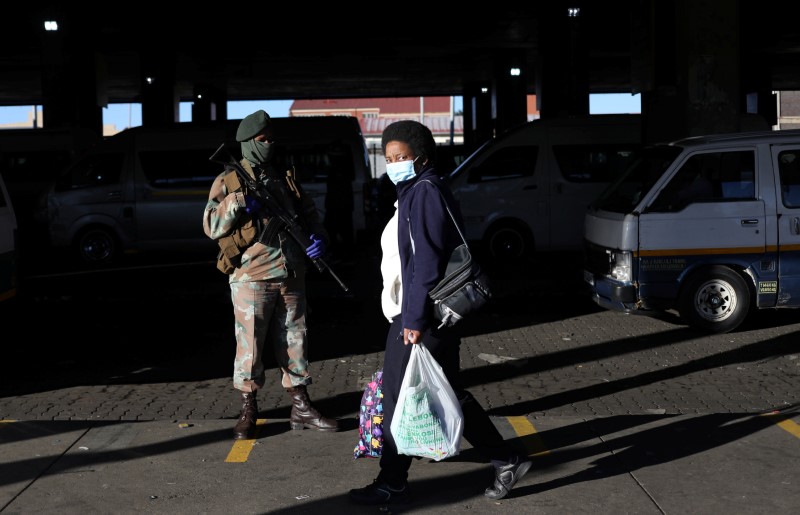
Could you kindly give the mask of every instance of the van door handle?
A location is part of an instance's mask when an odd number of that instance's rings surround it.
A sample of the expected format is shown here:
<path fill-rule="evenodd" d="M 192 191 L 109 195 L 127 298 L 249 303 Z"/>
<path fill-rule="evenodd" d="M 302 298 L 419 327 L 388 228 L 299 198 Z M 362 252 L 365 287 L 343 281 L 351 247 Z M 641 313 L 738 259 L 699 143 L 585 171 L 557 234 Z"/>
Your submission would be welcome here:
<path fill-rule="evenodd" d="M 754 225 L 758 225 L 758 219 L 744 219 L 742 220 L 741 221 L 741 225 L 744 226 Z"/>
<path fill-rule="evenodd" d="M 112 191 L 107 194 L 107 198 L 110 200 L 120 200 L 121 198 L 121 192 L 119 191 Z"/>
<path fill-rule="evenodd" d="M 528 185 L 523 187 L 523 190 L 533 190 L 538 189 L 538 185 L 534 184 L 532 185 Z"/>
<path fill-rule="evenodd" d="M 794 216 L 791 220 L 791 233 L 796 235 L 800 234 L 800 218 Z"/>

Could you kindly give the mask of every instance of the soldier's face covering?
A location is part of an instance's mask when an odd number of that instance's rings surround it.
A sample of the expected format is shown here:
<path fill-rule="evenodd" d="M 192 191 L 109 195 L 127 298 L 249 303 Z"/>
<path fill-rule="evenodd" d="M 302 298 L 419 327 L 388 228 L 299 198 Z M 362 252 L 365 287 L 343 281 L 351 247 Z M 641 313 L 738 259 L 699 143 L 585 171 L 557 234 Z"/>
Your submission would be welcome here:
<path fill-rule="evenodd" d="M 251 139 L 241 143 L 242 155 L 252 163 L 262 165 L 269 163 L 271 160 L 273 155 L 274 147 L 272 143 L 259 141 L 255 139 Z"/>

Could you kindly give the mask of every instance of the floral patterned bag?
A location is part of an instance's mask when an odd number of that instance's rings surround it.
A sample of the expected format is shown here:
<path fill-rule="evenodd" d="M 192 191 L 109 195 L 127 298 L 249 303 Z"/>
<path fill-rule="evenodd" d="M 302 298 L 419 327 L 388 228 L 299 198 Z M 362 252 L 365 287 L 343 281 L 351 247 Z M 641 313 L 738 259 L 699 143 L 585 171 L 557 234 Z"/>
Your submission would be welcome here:
<path fill-rule="evenodd" d="M 380 458 L 383 444 L 383 410 L 382 401 L 383 397 L 382 388 L 382 368 L 374 373 L 370 381 L 365 387 L 360 404 L 359 419 L 359 439 L 354 451 L 354 459 L 365 457 Z"/>

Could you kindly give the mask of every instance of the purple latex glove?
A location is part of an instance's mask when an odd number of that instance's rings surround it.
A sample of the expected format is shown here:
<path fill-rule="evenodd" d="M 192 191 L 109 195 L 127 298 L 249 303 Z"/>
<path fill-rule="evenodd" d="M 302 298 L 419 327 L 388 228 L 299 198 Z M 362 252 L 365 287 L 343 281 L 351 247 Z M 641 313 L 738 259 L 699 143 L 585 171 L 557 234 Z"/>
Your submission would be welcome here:
<path fill-rule="evenodd" d="M 313 243 L 308 247 L 306 249 L 306 253 L 310 259 L 315 259 L 321 257 L 325 251 L 325 244 L 323 240 L 319 237 L 313 234 L 310 237 L 310 239 Z"/>
<path fill-rule="evenodd" d="M 256 214 L 260 211 L 262 207 L 261 202 L 256 198 L 245 194 L 245 202 L 246 204 L 245 211 L 250 214 Z"/>

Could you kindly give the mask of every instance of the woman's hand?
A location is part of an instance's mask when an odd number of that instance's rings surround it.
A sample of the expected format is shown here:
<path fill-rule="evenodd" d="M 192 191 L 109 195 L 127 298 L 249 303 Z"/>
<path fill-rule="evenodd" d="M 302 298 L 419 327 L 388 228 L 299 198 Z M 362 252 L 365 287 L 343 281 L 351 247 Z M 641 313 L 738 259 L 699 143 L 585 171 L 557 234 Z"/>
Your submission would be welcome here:
<path fill-rule="evenodd" d="M 422 333 L 416 330 L 404 328 L 403 330 L 404 336 L 404 345 L 408 345 L 409 343 L 413 344 L 417 344 L 421 343 L 421 337 Z"/>

